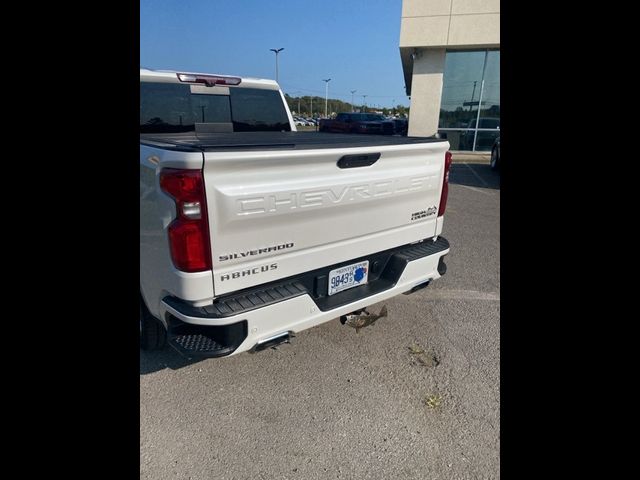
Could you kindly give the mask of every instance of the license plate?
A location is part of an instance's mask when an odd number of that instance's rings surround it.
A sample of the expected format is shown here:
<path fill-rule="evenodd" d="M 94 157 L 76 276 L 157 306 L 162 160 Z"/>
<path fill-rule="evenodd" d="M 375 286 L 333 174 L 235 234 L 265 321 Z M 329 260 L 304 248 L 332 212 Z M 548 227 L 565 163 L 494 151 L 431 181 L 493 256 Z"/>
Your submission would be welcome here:
<path fill-rule="evenodd" d="M 336 269 L 329 272 L 328 287 L 328 295 L 330 296 L 341 291 L 361 285 L 366 284 L 368 279 L 368 271 L 369 261 L 364 261 Z"/>

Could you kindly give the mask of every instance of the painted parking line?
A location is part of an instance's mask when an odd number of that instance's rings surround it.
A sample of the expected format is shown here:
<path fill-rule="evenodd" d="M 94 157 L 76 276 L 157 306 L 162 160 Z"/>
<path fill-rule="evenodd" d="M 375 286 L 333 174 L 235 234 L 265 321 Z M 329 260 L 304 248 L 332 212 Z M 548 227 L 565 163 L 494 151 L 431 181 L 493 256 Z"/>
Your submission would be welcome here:
<path fill-rule="evenodd" d="M 495 301 L 500 301 L 500 296 L 499 292 L 484 292 L 473 290 L 457 290 L 435 289 L 428 292 L 426 298 L 430 300 L 472 300 Z"/>
<path fill-rule="evenodd" d="M 475 176 L 478 180 L 480 180 L 483 185 L 487 188 L 489 188 L 489 186 L 485 180 L 467 163 L 463 163 Z"/>
<path fill-rule="evenodd" d="M 483 190 L 473 187 L 466 185 L 461 184 L 457 184 L 453 183 L 455 185 L 466 188 L 479 193 L 491 196 L 493 195 L 493 192 L 489 190 Z"/>

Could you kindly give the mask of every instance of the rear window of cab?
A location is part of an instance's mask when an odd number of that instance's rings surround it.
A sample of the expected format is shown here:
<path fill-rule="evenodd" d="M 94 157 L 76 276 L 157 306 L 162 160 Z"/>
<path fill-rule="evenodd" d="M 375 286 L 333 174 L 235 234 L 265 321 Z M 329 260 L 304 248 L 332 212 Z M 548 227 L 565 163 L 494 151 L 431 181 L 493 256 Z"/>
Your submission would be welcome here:
<path fill-rule="evenodd" d="M 202 94 L 192 93 L 189 85 L 168 83 L 140 82 L 140 133 L 171 133 L 194 132 L 197 124 L 230 124 L 234 132 L 259 131 L 291 131 L 290 123 L 279 91 L 253 88 L 229 87 L 228 94 Z"/>

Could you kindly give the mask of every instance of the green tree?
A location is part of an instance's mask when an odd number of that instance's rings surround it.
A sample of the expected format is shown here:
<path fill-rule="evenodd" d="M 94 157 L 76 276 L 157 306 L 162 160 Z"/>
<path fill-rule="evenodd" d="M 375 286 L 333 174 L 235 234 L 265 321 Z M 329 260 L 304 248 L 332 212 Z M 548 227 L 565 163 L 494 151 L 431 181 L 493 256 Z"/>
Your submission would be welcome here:
<path fill-rule="evenodd" d="M 316 96 L 292 96 L 286 93 L 285 98 L 290 110 L 298 115 L 305 116 L 324 116 L 325 108 L 325 101 L 324 97 Z M 353 105 L 348 102 L 333 98 L 329 98 L 327 104 L 328 115 L 346 112 L 357 111 L 366 112 L 371 110 L 363 105 Z M 394 109 L 395 113 L 399 115 L 409 115 L 409 109 L 401 105 L 397 105 Z M 382 110 L 385 115 L 389 115 L 390 109 L 384 108 Z M 313 112 L 310 110 L 313 106 Z"/>

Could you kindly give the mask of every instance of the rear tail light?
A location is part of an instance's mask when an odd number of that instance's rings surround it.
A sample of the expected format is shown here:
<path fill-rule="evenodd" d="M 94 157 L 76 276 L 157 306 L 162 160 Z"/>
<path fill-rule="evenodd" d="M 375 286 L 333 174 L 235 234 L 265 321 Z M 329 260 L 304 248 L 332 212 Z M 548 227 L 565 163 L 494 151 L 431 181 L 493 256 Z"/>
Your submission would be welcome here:
<path fill-rule="evenodd" d="M 445 160 L 443 181 L 442 190 L 438 212 L 438 216 L 442 216 L 445 212 L 448 196 L 449 177 L 451 162 L 452 164 L 452 155 L 450 151 L 445 152 Z"/>
<path fill-rule="evenodd" d="M 202 172 L 198 170 L 187 170 L 166 168 L 160 172 L 160 186 L 162 190 L 174 199 L 176 207 L 176 217 L 168 227 L 168 232 L 171 256 L 176 269 L 186 272 L 199 272 L 211 269 L 211 253 L 207 216 L 206 202 Z"/>
<path fill-rule="evenodd" d="M 241 82 L 241 78 L 235 77 L 230 77 L 214 75 L 186 74 L 184 73 L 178 73 L 177 75 L 178 79 L 182 82 L 191 83 L 200 83 L 204 84 L 208 86 L 219 85 L 239 85 Z"/>

